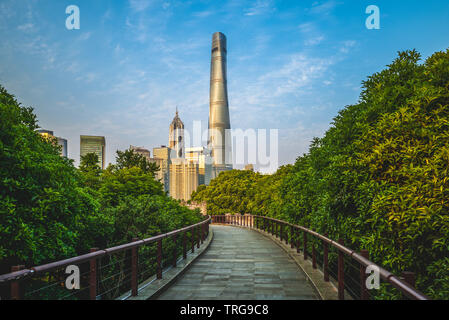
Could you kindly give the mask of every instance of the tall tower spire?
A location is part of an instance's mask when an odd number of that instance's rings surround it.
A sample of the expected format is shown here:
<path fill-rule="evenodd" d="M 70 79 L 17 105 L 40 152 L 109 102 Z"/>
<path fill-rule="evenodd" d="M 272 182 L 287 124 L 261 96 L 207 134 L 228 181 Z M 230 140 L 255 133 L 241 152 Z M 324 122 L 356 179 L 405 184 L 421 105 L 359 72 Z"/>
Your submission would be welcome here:
<path fill-rule="evenodd" d="M 178 112 L 178 108 L 176 106 L 176 113 L 174 119 L 170 125 L 169 132 L 169 146 L 172 150 L 171 158 L 184 158 L 184 125 L 179 116 Z"/>
<path fill-rule="evenodd" d="M 211 150 L 213 159 L 213 165 L 221 171 L 231 167 L 232 161 L 232 148 L 230 136 L 230 123 L 228 99 L 227 86 L 227 49 L 226 38 L 224 34 L 220 32 L 213 33 L 212 42 L 210 88 L 209 132 L 208 147 Z"/>

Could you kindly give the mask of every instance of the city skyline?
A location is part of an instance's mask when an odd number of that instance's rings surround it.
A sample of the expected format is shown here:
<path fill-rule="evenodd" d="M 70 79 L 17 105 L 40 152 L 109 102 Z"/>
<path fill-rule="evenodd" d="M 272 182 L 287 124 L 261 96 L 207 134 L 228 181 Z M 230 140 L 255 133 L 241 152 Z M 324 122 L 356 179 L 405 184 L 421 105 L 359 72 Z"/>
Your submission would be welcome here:
<path fill-rule="evenodd" d="M 314 136 L 322 136 L 339 110 L 358 101 L 361 83 L 368 75 L 381 70 L 396 56 L 397 51 L 416 48 L 425 57 L 448 46 L 449 36 L 445 32 L 449 18 L 449 3 L 409 1 L 407 5 L 383 1 L 364 1 L 346 4 L 335 1 L 306 1 L 299 3 L 281 3 L 273 1 L 242 2 L 229 1 L 219 5 L 207 2 L 185 3 L 174 1 L 75 1 L 32 1 L 25 3 L 4 0 L 0 5 L 0 32 L 4 45 L 0 53 L 0 82 L 25 105 L 34 107 L 42 128 L 54 131 L 69 141 L 69 157 L 79 162 L 79 136 L 83 134 L 105 136 L 108 143 L 106 161 L 114 163 L 115 151 L 127 149 L 130 144 L 151 148 L 158 145 L 168 145 L 166 124 L 170 122 L 177 105 L 187 129 L 191 130 L 193 121 L 201 119 L 203 128 L 207 128 L 210 39 L 212 32 L 220 31 L 227 35 L 229 50 L 233 53 L 228 59 L 229 106 L 233 128 L 279 128 L 279 165 L 293 163 L 296 157 L 307 151 L 310 142 Z M 66 30 L 65 25 L 65 8 L 72 3 L 78 5 L 81 12 L 81 30 Z M 378 5 L 381 13 L 381 30 L 369 30 L 365 28 L 366 7 L 372 4 Z"/>

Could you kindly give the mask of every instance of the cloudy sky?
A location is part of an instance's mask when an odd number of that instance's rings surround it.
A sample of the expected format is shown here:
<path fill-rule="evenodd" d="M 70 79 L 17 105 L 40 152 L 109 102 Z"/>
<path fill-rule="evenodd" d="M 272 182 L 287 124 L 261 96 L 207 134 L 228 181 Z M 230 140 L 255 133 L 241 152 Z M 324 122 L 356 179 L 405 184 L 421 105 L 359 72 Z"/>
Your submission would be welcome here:
<path fill-rule="evenodd" d="M 208 110 L 211 36 L 216 30 L 226 34 L 228 41 L 228 78 L 231 124 L 232 128 L 279 129 L 279 165 L 293 163 L 297 156 L 307 152 L 309 143 L 314 136 L 322 136 L 338 111 L 346 105 L 356 103 L 360 93 L 360 84 L 368 75 L 381 70 L 394 59 L 397 51 L 415 48 L 425 57 L 449 47 L 449 2 L 438 0 L 303 1 L 237 0 L 228 1 L 114 0 L 20 0 L 0 0 L 0 83 L 22 103 L 35 108 L 41 126 L 69 140 L 69 157 L 79 161 L 79 135 L 103 135 L 107 142 L 107 162 L 113 162 L 115 150 L 128 148 L 131 144 L 149 148 L 168 143 L 168 127 L 178 106 L 185 127 L 191 130 L 193 121 L 200 119 L 207 128 Z M 381 15 L 380 30 L 368 30 L 365 25 L 367 5 L 378 5 Z M 78 5 L 81 21 L 79 30 L 66 30 L 66 8 L 70 5 Z"/>

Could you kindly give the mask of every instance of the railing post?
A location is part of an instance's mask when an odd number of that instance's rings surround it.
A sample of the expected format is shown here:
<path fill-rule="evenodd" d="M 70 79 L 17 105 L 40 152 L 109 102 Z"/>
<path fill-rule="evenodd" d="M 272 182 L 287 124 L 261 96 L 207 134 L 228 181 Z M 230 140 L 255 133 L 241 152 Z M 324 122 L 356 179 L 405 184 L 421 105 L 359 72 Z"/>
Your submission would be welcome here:
<path fill-rule="evenodd" d="M 307 254 L 307 232 L 305 231 L 303 231 L 303 250 L 304 260 L 307 260 L 308 255 Z"/>
<path fill-rule="evenodd" d="M 360 264 L 360 299 L 363 300 L 368 300 L 368 291 L 366 285 L 367 274 L 366 273 L 366 266 Z M 366 250 L 361 250 L 360 254 L 365 258 L 369 260 L 369 252 Z"/>
<path fill-rule="evenodd" d="M 176 233 L 173 237 L 174 246 L 173 257 L 173 267 L 176 267 L 177 265 L 177 237 Z"/>
<path fill-rule="evenodd" d="M 298 229 L 297 228 L 295 233 L 297 238 L 297 243 L 296 247 L 297 249 L 297 253 L 300 253 L 300 249 L 301 245 L 300 240 L 300 230 Z"/>
<path fill-rule="evenodd" d="M 138 267 L 138 247 L 133 247 L 131 250 L 131 292 L 132 296 L 137 296 L 138 294 L 138 283 L 137 279 Z M 138 241 L 138 238 L 133 238 L 132 241 L 134 242 Z"/>
<path fill-rule="evenodd" d="M 157 242 L 157 279 L 162 279 L 162 239 L 159 239 Z"/>
<path fill-rule="evenodd" d="M 329 278 L 328 261 L 328 244 L 327 242 L 323 240 L 323 269 L 324 281 L 329 282 Z M 328 235 L 326 232 L 325 236 L 328 237 Z"/>
<path fill-rule="evenodd" d="M 338 296 L 339 300 L 344 300 L 344 256 L 342 251 L 338 249 Z M 339 244 L 344 245 L 343 239 L 339 239 Z"/>
<path fill-rule="evenodd" d="M 187 256 L 187 231 L 184 231 L 183 236 L 183 259 L 185 260 Z"/>
<path fill-rule="evenodd" d="M 201 244 L 205 243 L 204 242 L 205 228 L 204 230 L 205 224 L 202 224 L 201 227 Z"/>
<path fill-rule="evenodd" d="M 200 248 L 201 234 L 201 226 L 196 227 L 198 228 L 197 237 L 197 248 Z"/>
<path fill-rule="evenodd" d="M 294 247 L 294 228 L 295 227 L 291 226 L 290 231 L 290 241 L 291 249 L 295 248 Z"/>
<path fill-rule="evenodd" d="M 191 252 L 194 253 L 195 239 L 195 234 L 194 236 L 195 230 L 195 229 L 193 226 L 191 229 Z"/>
<path fill-rule="evenodd" d="M 403 271 L 401 275 L 405 282 L 407 282 L 410 286 L 415 287 L 416 279 L 415 273 L 406 271 Z"/>
<path fill-rule="evenodd" d="M 283 240 L 283 236 L 284 226 L 281 222 L 280 225 L 280 239 L 281 243 Z"/>
<path fill-rule="evenodd" d="M 90 259 L 89 264 L 90 265 L 89 270 L 89 292 L 90 300 L 96 300 L 97 294 L 97 258 L 92 258 L 94 259 Z M 95 252 L 99 250 L 98 248 L 91 248 L 90 251 L 91 253 Z"/>
<path fill-rule="evenodd" d="M 20 300 L 21 298 L 21 294 L 20 285 L 18 280 L 16 280 L 11 282 L 10 287 L 11 300 Z M 11 268 L 11 272 L 16 272 L 24 269 L 26 267 L 23 265 L 19 265 L 15 266 L 12 266 Z"/>
<path fill-rule="evenodd" d="M 317 269 L 316 254 L 315 242 L 313 239 L 312 244 L 312 263 L 313 269 Z"/>

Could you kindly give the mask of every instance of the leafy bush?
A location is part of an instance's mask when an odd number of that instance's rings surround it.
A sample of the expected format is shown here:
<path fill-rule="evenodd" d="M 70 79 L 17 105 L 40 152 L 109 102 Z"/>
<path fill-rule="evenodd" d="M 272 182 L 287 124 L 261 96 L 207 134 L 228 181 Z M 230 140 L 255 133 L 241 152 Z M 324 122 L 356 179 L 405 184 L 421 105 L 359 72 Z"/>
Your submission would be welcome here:
<path fill-rule="evenodd" d="M 299 157 L 291 168 L 282 168 L 272 176 L 231 173 L 219 176 L 209 187 L 194 195 L 197 200 L 205 200 L 212 212 L 243 211 L 272 216 L 309 227 L 334 239 L 343 238 L 346 245 L 356 250 L 368 249 L 372 260 L 397 274 L 404 270 L 416 272 L 418 288 L 433 298 L 449 299 L 449 203 L 449 146 L 449 51 L 435 53 L 420 65 L 420 54 L 413 50 L 399 53 L 398 58 L 384 70 L 369 77 L 363 84 L 363 89 L 358 104 L 345 107 L 335 118 L 330 128 L 322 138 L 313 140 L 308 153 Z M 385 289 L 382 293 L 382 298 L 395 298 L 395 294 Z"/>

